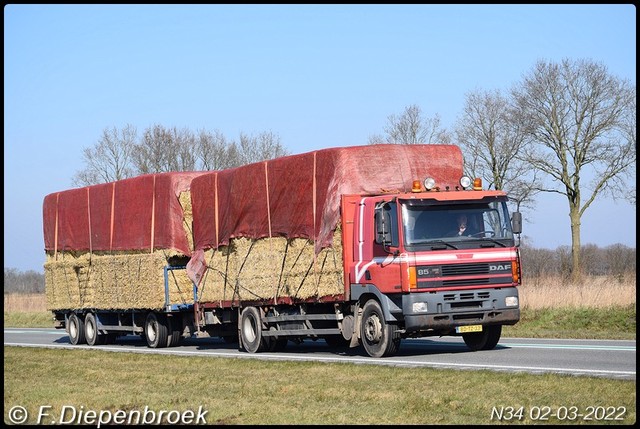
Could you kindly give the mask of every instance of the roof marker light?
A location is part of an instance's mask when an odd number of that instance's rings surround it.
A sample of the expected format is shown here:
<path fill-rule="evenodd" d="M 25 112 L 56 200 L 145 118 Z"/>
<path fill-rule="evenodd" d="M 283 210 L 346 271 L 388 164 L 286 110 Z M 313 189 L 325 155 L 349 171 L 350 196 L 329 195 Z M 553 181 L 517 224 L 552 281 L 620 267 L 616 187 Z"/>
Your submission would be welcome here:
<path fill-rule="evenodd" d="M 424 185 L 426 190 L 428 191 L 432 190 L 435 186 L 435 181 L 433 178 L 429 177 L 424 180 Z"/>
<path fill-rule="evenodd" d="M 473 189 L 477 191 L 483 190 L 482 189 L 482 179 L 480 178 L 475 178 L 473 182 Z"/>

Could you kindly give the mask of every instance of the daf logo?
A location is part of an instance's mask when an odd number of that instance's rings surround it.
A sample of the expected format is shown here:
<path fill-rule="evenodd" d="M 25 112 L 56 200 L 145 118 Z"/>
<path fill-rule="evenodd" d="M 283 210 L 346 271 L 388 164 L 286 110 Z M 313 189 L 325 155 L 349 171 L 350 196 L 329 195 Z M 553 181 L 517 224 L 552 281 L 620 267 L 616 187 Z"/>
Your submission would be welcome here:
<path fill-rule="evenodd" d="M 507 264 L 501 264 L 491 265 L 489 266 L 489 270 L 490 272 L 497 271 L 510 271 L 511 269 L 511 264 L 509 263 Z"/>

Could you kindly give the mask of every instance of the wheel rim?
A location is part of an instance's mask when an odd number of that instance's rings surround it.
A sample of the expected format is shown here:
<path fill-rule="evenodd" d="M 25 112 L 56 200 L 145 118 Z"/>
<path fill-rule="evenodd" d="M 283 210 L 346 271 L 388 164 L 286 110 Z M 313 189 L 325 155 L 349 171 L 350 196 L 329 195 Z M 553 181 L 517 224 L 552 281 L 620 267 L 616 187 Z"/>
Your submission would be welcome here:
<path fill-rule="evenodd" d="M 243 325 L 243 333 L 244 337 L 248 342 L 252 343 L 255 341 L 256 337 L 256 324 L 255 320 L 251 317 L 247 317 L 244 322 Z"/>
<path fill-rule="evenodd" d="M 155 323 L 156 322 L 148 323 L 146 335 L 148 339 L 151 343 L 155 342 L 157 337 L 157 327 Z"/>
<path fill-rule="evenodd" d="M 93 323 L 93 319 L 89 318 L 88 322 L 87 320 L 86 329 L 87 337 L 93 339 L 95 336 L 95 327 Z"/>
<path fill-rule="evenodd" d="M 78 334 L 78 330 L 77 321 L 75 317 L 72 317 L 71 320 L 69 328 L 69 333 L 72 338 L 77 338 Z"/>
<path fill-rule="evenodd" d="M 378 315 L 373 313 L 366 321 L 365 326 L 365 337 L 369 343 L 377 343 L 381 340 L 382 336 L 382 324 Z"/>

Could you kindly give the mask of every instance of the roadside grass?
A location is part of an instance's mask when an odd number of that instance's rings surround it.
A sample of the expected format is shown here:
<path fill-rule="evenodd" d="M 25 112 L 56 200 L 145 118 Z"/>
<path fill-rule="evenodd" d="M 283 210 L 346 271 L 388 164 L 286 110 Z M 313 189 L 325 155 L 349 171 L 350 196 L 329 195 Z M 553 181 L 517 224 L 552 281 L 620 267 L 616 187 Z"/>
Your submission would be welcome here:
<path fill-rule="evenodd" d="M 12 423 L 6 412 L 16 406 L 26 407 L 31 424 L 69 423 L 94 425 L 98 422 L 91 412 L 102 413 L 105 418 L 117 412 L 136 418 L 136 413 L 170 411 L 186 416 L 189 409 L 197 416 L 199 407 L 206 412 L 206 424 L 245 425 L 290 424 L 544 424 L 634 424 L 636 420 L 636 381 L 546 374 L 539 375 L 486 371 L 444 370 L 330 363 L 277 362 L 249 359 L 159 356 L 82 349 L 58 350 L 4 346 L 4 389 L 5 423 Z M 548 280 L 524 284 L 521 290 L 521 320 L 517 325 L 503 327 L 503 337 L 612 339 L 636 339 L 635 280 L 632 282 L 590 282 L 591 288 L 565 286 Z M 54 322 L 42 296 L 5 296 L 4 326 L 52 328 Z M 573 412 L 585 415 L 590 412 L 591 421 L 573 416 Z M 47 413 L 46 418 L 38 419 L 39 413 Z"/>
<path fill-rule="evenodd" d="M 53 328 L 53 318 L 52 313 L 47 311 L 31 312 L 11 312 L 4 311 L 4 327 L 42 328 Z"/>
<path fill-rule="evenodd" d="M 4 347 L 4 412 L 16 406 L 26 407 L 30 424 L 68 423 L 95 424 L 97 420 L 87 421 L 93 411 L 105 418 L 117 412 L 134 414 L 146 411 L 184 413 L 191 409 L 197 416 L 199 407 L 206 411 L 206 424 L 260 425 L 283 424 L 381 425 L 390 424 L 577 424 L 633 424 L 636 420 L 636 381 L 542 374 L 538 375 L 486 371 L 444 370 L 330 363 L 278 362 L 250 359 L 158 356 L 134 353 L 117 353 L 83 349 L 73 350 L 54 350 L 18 347 Z M 602 407 L 591 415 L 592 421 L 570 416 L 572 412 L 586 414 L 591 408 Z M 511 411 L 521 408 L 522 416 L 512 416 Z M 39 413 L 47 413 L 46 418 L 38 420 Z M 5 423 L 11 422 L 5 413 Z"/>
<path fill-rule="evenodd" d="M 525 308 L 521 310 L 521 319 L 516 325 L 503 327 L 502 336 L 507 337 L 532 338 L 561 338 L 584 339 L 611 339 L 636 340 L 636 307 L 634 303 L 626 306 L 614 306 L 607 308 L 565 307 L 533 309 Z"/>

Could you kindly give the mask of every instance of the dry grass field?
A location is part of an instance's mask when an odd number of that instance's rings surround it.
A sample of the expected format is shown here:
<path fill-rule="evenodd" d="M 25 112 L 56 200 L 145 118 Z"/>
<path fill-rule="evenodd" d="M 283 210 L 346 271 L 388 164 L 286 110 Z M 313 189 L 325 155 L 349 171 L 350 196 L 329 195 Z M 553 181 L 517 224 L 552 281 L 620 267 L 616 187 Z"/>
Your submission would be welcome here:
<path fill-rule="evenodd" d="M 599 277 L 586 277 L 583 283 L 577 285 L 564 281 L 560 277 L 538 278 L 526 278 L 520 288 L 520 302 L 523 309 L 537 309 L 569 307 L 574 308 L 605 308 L 621 306 L 625 307 L 636 303 L 636 276 L 630 276 L 626 278 L 618 278 L 606 276 Z M 44 294 L 4 294 L 4 312 L 46 312 L 46 302 Z"/>
<path fill-rule="evenodd" d="M 46 298 L 44 293 L 40 294 L 25 294 L 14 293 L 10 294 L 4 294 L 4 312 L 27 312 L 31 313 L 38 312 L 42 312 L 46 311 Z"/>
<path fill-rule="evenodd" d="M 519 288 L 521 309 L 533 309 L 561 308 L 565 307 L 576 308 L 596 308 L 625 307 L 636 303 L 636 278 L 634 274 L 625 278 L 619 278 L 608 276 L 586 277 L 581 284 L 572 284 L 558 277 L 540 278 L 531 278 L 523 280 L 523 285 Z"/>

